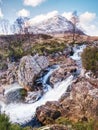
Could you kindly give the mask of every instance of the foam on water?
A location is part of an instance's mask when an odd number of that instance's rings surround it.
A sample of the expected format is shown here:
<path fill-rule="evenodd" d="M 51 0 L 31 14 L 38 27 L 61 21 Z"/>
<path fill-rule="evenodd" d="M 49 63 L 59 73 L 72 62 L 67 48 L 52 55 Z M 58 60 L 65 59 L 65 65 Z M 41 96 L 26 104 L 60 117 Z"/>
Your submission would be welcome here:
<path fill-rule="evenodd" d="M 80 60 L 81 60 L 81 54 L 86 46 L 87 45 L 80 45 L 82 46 L 75 47 L 73 48 L 74 52 L 74 55 L 70 57 L 72 58 L 72 59 L 77 61 Z"/>
<path fill-rule="evenodd" d="M 66 92 L 66 91 L 68 87 L 72 82 L 73 76 L 71 76 L 69 77 L 65 80 L 60 83 L 58 84 L 60 85 L 55 85 L 54 89 L 49 90 L 41 99 L 34 103 L 30 104 L 22 104 L 24 103 L 16 104 L 11 104 L 7 105 L 4 107 L 3 108 L 3 112 L 4 110 L 6 114 L 10 116 L 10 119 L 14 124 L 15 122 L 21 124 L 26 123 L 26 122 L 31 120 L 35 113 L 37 107 L 38 107 L 45 104 L 48 101 L 56 101 L 61 97 L 64 92 Z"/>

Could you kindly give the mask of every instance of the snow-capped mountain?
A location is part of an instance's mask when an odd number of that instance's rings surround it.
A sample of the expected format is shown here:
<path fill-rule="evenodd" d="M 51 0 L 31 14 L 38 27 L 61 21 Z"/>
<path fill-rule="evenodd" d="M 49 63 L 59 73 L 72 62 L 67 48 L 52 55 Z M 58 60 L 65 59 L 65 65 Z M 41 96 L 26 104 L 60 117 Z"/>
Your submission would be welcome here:
<path fill-rule="evenodd" d="M 11 33 L 11 26 L 9 21 L 5 19 L 1 19 L 0 22 L 0 34 L 2 35 L 6 35 Z"/>
<path fill-rule="evenodd" d="M 55 16 L 50 18 L 44 21 L 42 21 L 36 24 L 34 22 L 32 26 L 32 21 L 29 22 L 31 22 L 31 26 L 29 23 L 30 28 L 29 26 L 29 31 L 35 33 L 61 33 L 65 32 L 72 31 L 73 27 L 71 22 L 66 19 L 66 18 L 59 15 L 57 15 Z"/>
<path fill-rule="evenodd" d="M 0 29 L 0 34 L 10 34 L 21 33 L 25 33 L 27 31 L 31 33 L 37 34 L 41 33 L 46 34 L 62 33 L 67 32 L 72 32 L 73 28 L 73 26 L 72 22 L 68 20 L 64 17 L 60 15 L 56 15 L 51 17 L 40 21 L 34 22 L 33 19 L 30 19 L 26 17 L 21 17 L 17 18 L 13 24 L 11 26 L 8 20 L 4 20 L 2 21 L 1 19 L 0 23 L 1 31 Z M 81 32 L 82 34 L 82 31 L 77 28 L 76 30 L 77 32 Z"/>

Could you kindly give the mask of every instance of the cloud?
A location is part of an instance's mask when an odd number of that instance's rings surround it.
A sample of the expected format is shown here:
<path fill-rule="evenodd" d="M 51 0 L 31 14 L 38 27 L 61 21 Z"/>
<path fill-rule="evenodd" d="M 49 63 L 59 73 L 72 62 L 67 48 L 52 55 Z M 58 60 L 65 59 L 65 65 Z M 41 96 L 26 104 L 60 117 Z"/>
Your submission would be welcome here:
<path fill-rule="evenodd" d="M 79 23 L 78 27 L 82 28 L 85 33 L 89 35 L 97 35 L 98 37 L 98 28 L 97 19 L 98 21 L 96 14 L 96 13 L 89 12 L 85 12 L 79 15 Z M 63 16 L 69 20 L 70 20 L 72 16 L 72 12 L 65 12 L 61 15 Z"/>
<path fill-rule="evenodd" d="M 95 13 L 87 12 L 84 13 L 79 16 L 80 22 L 81 23 L 79 23 L 82 28 L 84 29 L 86 34 L 91 35 L 98 35 L 98 30 L 97 32 L 98 28 L 98 24 L 94 21 L 97 21 L 97 17 Z"/>
<path fill-rule="evenodd" d="M 24 9 L 21 9 L 23 10 L 18 11 L 17 15 L 22 17 L 26 17 L 30 16 L 30 12 L 28 10 Z"/>
<path fill-rule="evenodd" d="M 97 23 L 98 20 L 96 14 L 91 12 L 85 12 L 79 15 L 79 23 L 78 27 L 84 31 L 84 33 L 88 34 L 89 35 L 97 35 L 98 37 L 98 21 Z M 41 14 L 37 16 L 36 16 L 28 21 L 26 24 L 29 25 L 33 25 L 38 23 L 43 22 L 48 19 L 54 16 L 59 14 L 60 13 L 56 10 L 53 11 L 46 14 Z M 72 12 L 63 12 L 65 13 L 61 14 L 63 16 L 69 20 L 70 20 L 72 16 Z"/>
<path fill-rule="evenodd" d="M 24 0 L 24 5 L 35 7 L 41 4 L 43 2 L 47 0 Z"/>
<path fill-rule="evenodd" d="M 1 8 L 0 9 L 0 18 L 3 18 L 3 14 Z"/>
<path fill-rule="evenodd" d="M 93 21 L 96 17 L 96 14 L 94 13 L 88 12 L 86 12 L 80 15 L 80 21 L 83 23 L 89 23 Z"/>
<path fill-rule="evenodd" d="M 56 15 L 58 15 L 58 11 L 55 10 L 55 11 L 50 12 L 46 14 L 42 14 L 35 17 L 29 20 L 29 24 L 32 25 L 36 23 L 38 23 L 48 19 Z"/>
<path fill-rule="evenodd" d="M 72 12 L 65 12 L 61 15 L 64 17 L 68 19 L 69 20 L 70 20 L 72 16 Z"/>

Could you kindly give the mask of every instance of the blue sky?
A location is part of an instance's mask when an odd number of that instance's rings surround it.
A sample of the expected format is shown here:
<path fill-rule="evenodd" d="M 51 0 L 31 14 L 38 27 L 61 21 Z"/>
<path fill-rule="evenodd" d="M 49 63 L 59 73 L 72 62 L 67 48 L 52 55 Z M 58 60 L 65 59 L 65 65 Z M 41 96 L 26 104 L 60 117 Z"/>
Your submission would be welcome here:
<path fill-rule="evenodd" d="M 59 14 L 64 14 L 65 11 L 65 16 L 67 16 L 67 13 L 70 13 L 74 11 L 75 10 L 77 10 L 79 16 L 81 17 L 82 21 L 81 23 L 83 27 L 87 25 L 88 26 L 90 25 L 92 28 L 91 32 L 92 31 L 94 31 L 94 30 L 97 26 L 98 20 L 98 0 L 0 0 L 0 18 L 3 18 L 8 19 L 12 22 L 13 21 L 19 16 L 27 16 L 31 18 L 34 18 L 35 16 L 44 15 L 50 12 L 57 11 L 58 11 Z M 97 28 L 95 31 L 96 31 L 95 34 L 97 34 Z M 89 30 L 89 28 L 86 28 L 86 30 Z M 87 24 L 84 24 L 85 23 Z"/>

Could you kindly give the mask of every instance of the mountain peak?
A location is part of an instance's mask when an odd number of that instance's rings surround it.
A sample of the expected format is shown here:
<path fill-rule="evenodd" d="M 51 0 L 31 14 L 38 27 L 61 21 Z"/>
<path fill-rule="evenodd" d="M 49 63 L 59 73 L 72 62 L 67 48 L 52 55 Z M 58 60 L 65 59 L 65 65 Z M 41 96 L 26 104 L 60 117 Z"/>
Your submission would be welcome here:
<path fill-rule="evenodd" d="M 29 23 L 30 27 L 30 30 L 33 30 L 31 31 L 30 32 L 34 31 L 32 32 L 35 33 L 45 33 L 43 34 L 47 33 L 45 34 L 50 33 L 61 33 L 62 31 L 62 33 L 67 31 L 72 30 L 72 23 L 66 19 L 66 18 L 60 15 L 57 14 L 53 16 L 46 19 L 42 21 L 40 21 L 32 25 L 33 24 L 30 25 Z"/>
<path fill-rule="evenodd" d="M 21 30 L 21 33 L 25 33 L 24 32 L 25 27 L 29 29 L 27 30 L 31 33 L 37 34 L 41 33 L 46 34 L 63 33 L 68 32 L 72 32 L 73 28 L 73 24 L 71 22 L 61 15 L 57 14 L 53 14 L 55 15 L 49 15 L 43 19 L 43 16 L 40 15 L 40 17 L 36 17 L 32 19 L 30 19 L 26 17 L 18 17 L 14 23 L 13 25 L 10 25 L 8 21 L 4 22 L 6 21 L 2 22 L 1 27 L 1 28 L 0 33 L 2 34 L 10 34 L 19 33 Z M 7 25 L 9 28 L 4 27 Z M 1 33 L 3 31 L 5 31 L 5 33 Z M 7 31 L 7 29 L 8 29 L 10 30 Z M 81 29 L 80 31 L 82 32 Z M 5 28 L 6 30 L 4 30 Z M 78 28 L 77 30 L 79 30 Z"/>

